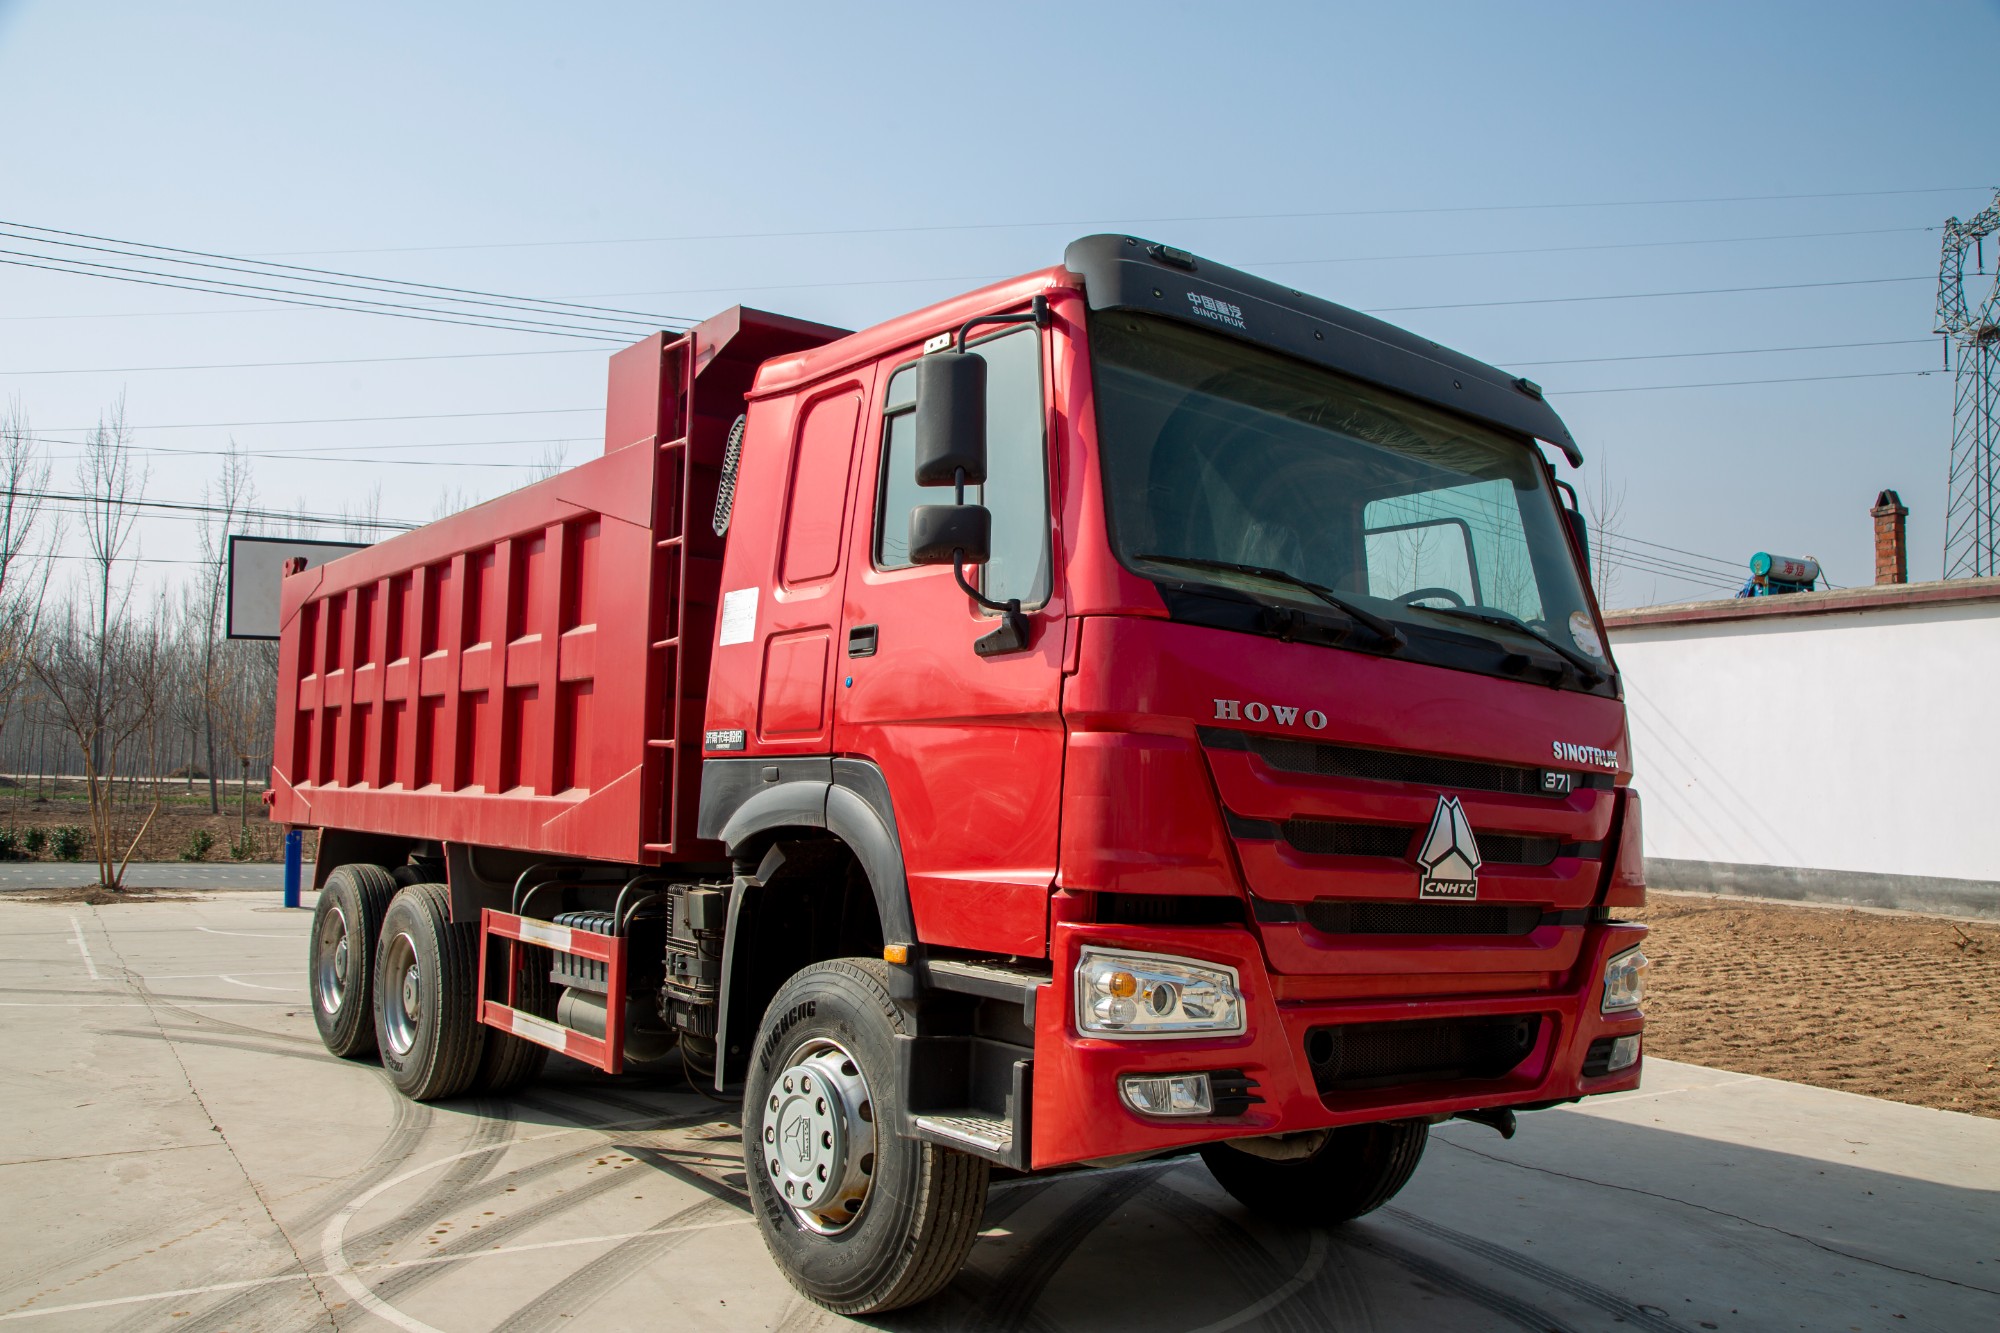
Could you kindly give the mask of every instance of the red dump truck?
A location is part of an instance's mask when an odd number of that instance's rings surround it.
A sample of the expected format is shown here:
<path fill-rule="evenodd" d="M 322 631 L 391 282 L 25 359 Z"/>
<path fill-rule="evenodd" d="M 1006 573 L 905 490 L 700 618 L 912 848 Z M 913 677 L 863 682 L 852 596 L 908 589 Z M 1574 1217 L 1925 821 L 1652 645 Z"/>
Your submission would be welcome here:
<path fill-rule="evenodd" d="M 1461 1116 L 1513 1133 L 1514 1114 L 1638 1084 L 1645 930 L 1614 915 L 1644 904 L 1644 869 L 1622 694 L 1589 587 L 1587 530 L 1542 444 L 1578 465 L 1578 448 L 1536 385 L 1348 309 L 1162 245 L 1116 234 L 1075 241 L 1059 264 L 854 333 L 743 308 L 612 356 L 604 455 L 523 489 L 284 580 L 272 818 L 320 830 L 309 969 L 316 1021 L 330 1051 L 379 1057 L 402 1092 L 424 1100 L 518 1087 L 554 1050 L 612 1073 L 677 1060 L 693 1081 L 742 1096 L 746 1183 L 768 1249 L 801 1292 L 838 1312 L 882 1311 L 925 1299 L 952 1278 L 976 1235 L 991 1171 L 1033 1172 L 1194 1152 L 1245 1206 L 1297 1225 L 1330 1225 L 1379 1207 L 1411 1177 L 1433 1124 Z"/>

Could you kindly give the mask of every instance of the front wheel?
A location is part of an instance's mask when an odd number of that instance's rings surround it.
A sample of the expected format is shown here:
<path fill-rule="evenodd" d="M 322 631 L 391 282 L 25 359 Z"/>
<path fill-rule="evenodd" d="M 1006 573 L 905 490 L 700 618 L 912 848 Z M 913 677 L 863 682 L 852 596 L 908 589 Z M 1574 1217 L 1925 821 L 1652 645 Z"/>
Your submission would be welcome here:
<path fill-rule="evenodd" d="M 1408 1182 L 1420 1161 L 1429 1133 L 1424 1121 L 1394 1121 L 1332 1129 L 1315 1149 L 1295 1156 L 1288 1152 L 1266 1151 L 1254 1140 L 1248 1148 L 1220 1142 L 1200 1149 L 1204 1163 L 1226 1191 L 1251 1210 L 1279 1222 L 1299 1226 L 1322 1226 L 1350 1220 L 1380 1208 Z"/>
<path fill-rule="evenodd" d="M 761 1024 L 746 1087 L 743 1122 L 749 1192 L 764 1243 L 789 1281 L 806 1297 L 839 1314 L 879 1313 L 924 1301 L 944 1287 L 961 1267 L 984 1213 L 989 1171 L 986 1161 L 899 1135 L 902 1115 L 893 1074 L 892 1041 L 904 1025 L 887 989 L 885 964 L 875 960 L 843 959 L 813 965 L 794 975 L 771 1001 Z"/>

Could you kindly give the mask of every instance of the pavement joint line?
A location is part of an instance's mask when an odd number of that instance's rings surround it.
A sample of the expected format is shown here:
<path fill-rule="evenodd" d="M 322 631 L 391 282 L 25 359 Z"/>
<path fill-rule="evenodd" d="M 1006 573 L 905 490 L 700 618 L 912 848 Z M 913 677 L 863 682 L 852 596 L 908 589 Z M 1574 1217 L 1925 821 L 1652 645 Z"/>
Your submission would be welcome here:
<path fill-rule="evenodd" d="M 727 1220 L 528 1243 L 459 1253 L 365 1263 L 346 1270 L 360 1275 L 458 1263 L 493 1257 L 505 1257 L 525 1252 L 623 1242 L 636 1238 L 752 1225 L 752 1218 L 733 1218 Z M 134 1295 L 0 1313 L 0 1323 L 46 1316 L 292 1283 L 313 1282 L 339 1276 L 332 1269 L 222 1282 L 196 1287 L 155 1291 Z"/>
<path fill-rule="evenodd" d="M 117 1156 L 152 1154 L 199 1149 L 219 1149 L 222 1144 L 210 1143 L 169 1144 L 151 1147 L 22 1159 L 0 1160 L 0 1168 L 25 1165 L 57 1163 Z"/>
<path fill-rule="evenodd" d="M 275 1215 L 261 1188 L 240 1156 L 197 1086 L 182 1057 L 178 1042 L 168 1033 L 143 984 L 133 980 L 137 972 L 126 966 L 114 940 L 107 928 L 105 942 L 120 970 L 125 984 L 132 987 L 144 1002 L 155 1028 L 181 1073 L 189 1094 L 228 1152 L 242 1178 L 276 1233 L 280 1236 L 302 1270 L 308 1266 L 289 1233 Z M 338 1319 L 316 1280 L 311 1286 L 329 1321 L 337 1326 Z M 104 930 L 101 918 L 93 907 L 93 915 Z"/>
<path fill-rule="evenodd" d="M 1499 1164 L 1602 1188 L 1632 1193 L 1729 1219 L 1757 1229 L 1785 1236 L 1841 1258 L 1917 1278 L 2000 1297 L 2000 1289 L 1990 1288 L 1898 1265 L 1842 1249 L 1811 1237 L 1721 1209 L 1630 1185 L 1604 1181 L 1494 1155 L 1440 1136 L 1435 1141 Z"/>
<path fill-rule="evenodd" d="M 79 950 L 85 967 L 91 980 L 96 982 L 101 979 L 84 936 L 80 921 L 76 914 L 70 913 L 70 919 L 76 944 Z"/>

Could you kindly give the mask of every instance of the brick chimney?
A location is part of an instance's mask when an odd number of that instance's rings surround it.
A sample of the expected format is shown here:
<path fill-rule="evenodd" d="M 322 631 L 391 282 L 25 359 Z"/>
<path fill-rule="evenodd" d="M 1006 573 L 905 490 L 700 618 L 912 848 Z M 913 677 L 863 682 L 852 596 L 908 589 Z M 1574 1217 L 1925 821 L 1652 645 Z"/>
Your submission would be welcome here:
<path fill-rule="evenodd" d="M 1906 538 L 1906 519 L 1909 511 L 1901 502 L 1896 490 L 1881 490 L 1871 513 L 1874 519 L 1875 584 L 1903 584 L 1908 582 Z"/>

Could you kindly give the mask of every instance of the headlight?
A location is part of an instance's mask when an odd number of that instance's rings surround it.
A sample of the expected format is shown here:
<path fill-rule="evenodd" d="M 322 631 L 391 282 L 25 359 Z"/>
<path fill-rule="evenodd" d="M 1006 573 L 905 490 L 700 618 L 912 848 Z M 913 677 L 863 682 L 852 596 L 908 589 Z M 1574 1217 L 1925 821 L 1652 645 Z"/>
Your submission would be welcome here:
<path fill-rule="evenodd" d="M 1645 976 L 1650 963 L 1640 948 L 1635 947 L 1620 953 L 1609 960 L 1605 968 L 1601 1012 L 1607 1013 L 1638 1008 L 1643 1001 L 1645 993 Z"/>
<path fill-rule="evenodd" d="M 1235 969 L 1167 956 L 1084 947 L 1075 974 L 1077 1024 L 1085 1034 L 1125 1039 L 1187 1035 L 1236 1035 L 1247 1030 Z"/>

